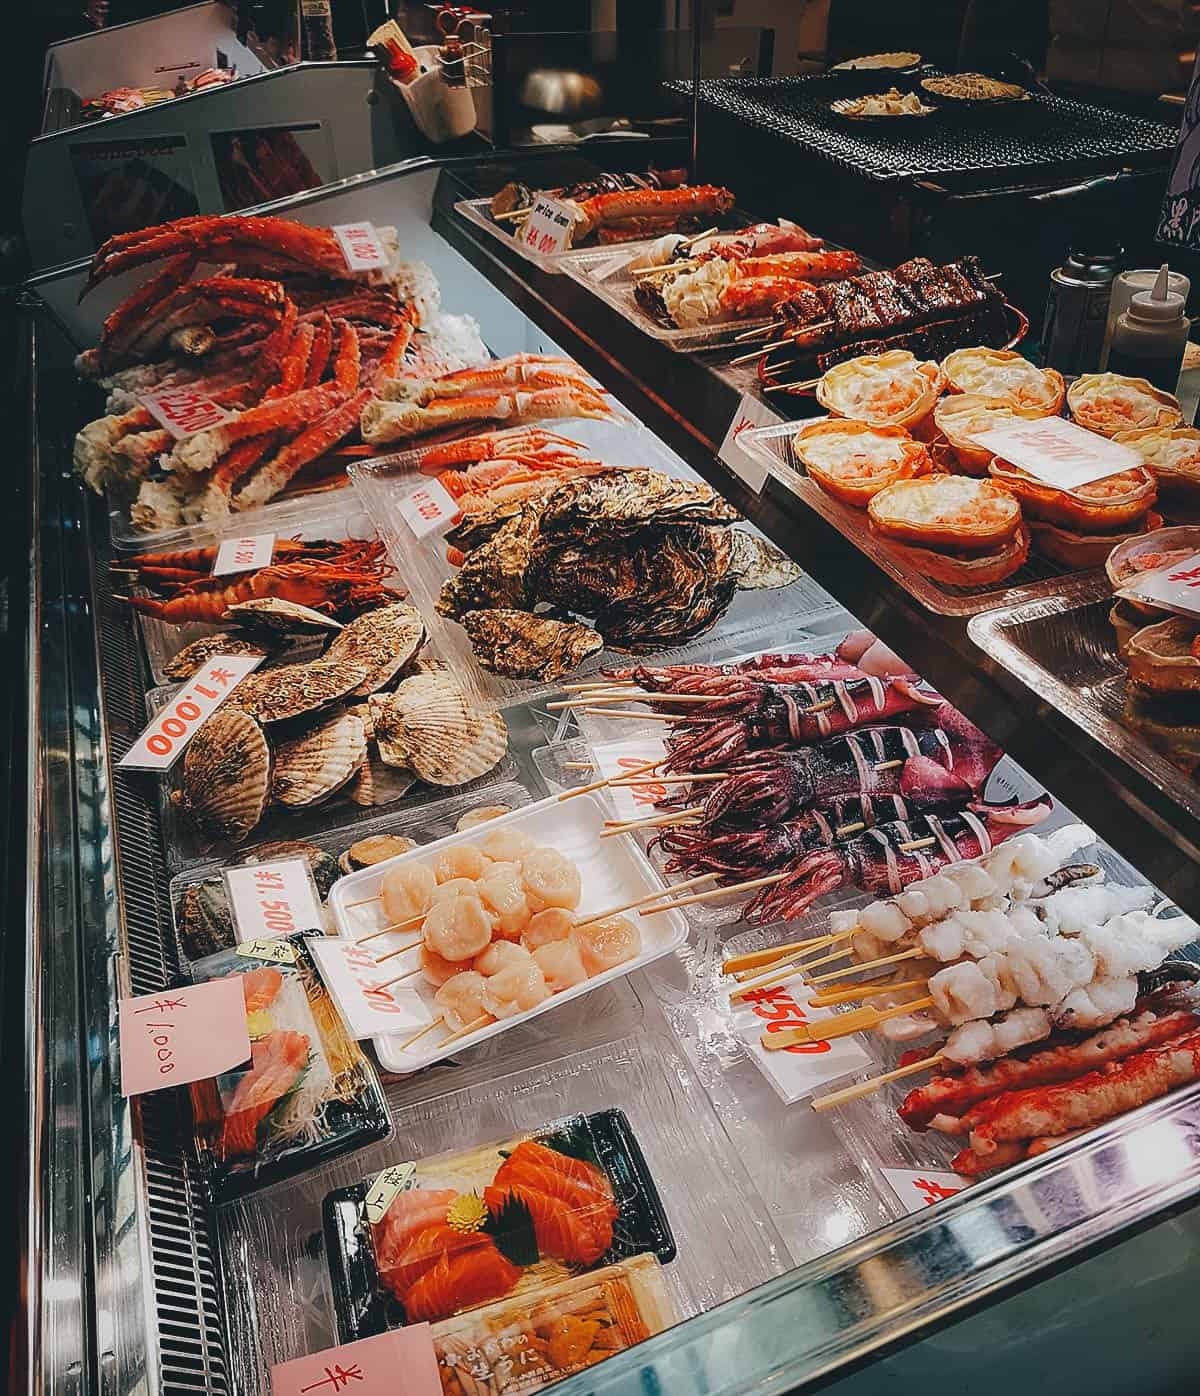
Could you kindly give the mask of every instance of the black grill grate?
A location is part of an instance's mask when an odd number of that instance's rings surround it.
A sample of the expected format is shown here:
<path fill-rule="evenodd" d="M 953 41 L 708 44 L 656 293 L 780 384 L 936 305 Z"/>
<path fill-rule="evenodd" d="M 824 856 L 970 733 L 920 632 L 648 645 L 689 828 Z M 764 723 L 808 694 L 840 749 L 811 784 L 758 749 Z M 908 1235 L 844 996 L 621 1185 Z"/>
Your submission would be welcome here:
<path fill-rule="evenodd" d="M 878 181 L 941 177 L 973 183 L 995 184 L 998 178 L 1021 182 L 1114 170 L 1122 166 L 1166 166 L 1178 134 L 1173 127 L 1079 101 L 1035 93 L 1026 101 L 991 108 L 980 105 L 942 108 L 929 117 L 853 123 L 830 112 L 829 103 L 852 93 L 838 77 L 822 76 L 793 78 L 730 78 L 702 80 L 699 104 L 707 111 L 736 119 L 741 125 L 777 136 L 847 169 Z M 669 85 L 678 92 L 690 93 L 690 84 L 677 81 Z"/>

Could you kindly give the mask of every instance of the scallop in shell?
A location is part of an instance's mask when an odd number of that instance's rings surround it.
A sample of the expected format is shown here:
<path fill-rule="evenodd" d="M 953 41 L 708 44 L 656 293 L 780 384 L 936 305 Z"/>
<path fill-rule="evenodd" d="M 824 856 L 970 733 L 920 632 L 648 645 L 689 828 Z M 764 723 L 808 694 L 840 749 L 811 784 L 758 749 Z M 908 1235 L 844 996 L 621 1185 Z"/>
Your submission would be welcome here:
<path fill-rule="evenodd" d="M 363 807 L 372 807 L 391 803 L 402 798 L 416 782 L 416 778 L 407 768 L 398 768 L 369 760 L 364 763 L 349 790 L 349 794 L 354 803 Z"/>
<path fill-rule="evenodd" d="M 226 704 L 205 721 L 187 747 L 182 766 L 181 788 L 173 797 L 181 808 L 203 832 L 240 843 L 257 826 L 267 806 L 271 781 L 271 753 L 263 730 L 250 714 Z"/>
<path fill-rule="evenodd" d="M 309 607 L 279 597 L 259 597 L 231 605 L 222 615 L 222 619 L 247 630 L 299 634 L 325 634 L 342 630 L 342 623 Z"/>
<path fill-rule="evenodd" d="M 400 684 L 392 697 L 392 706 L 400 715 L 408 765 L 422 780 L 435 785 L 450 786 L 463 784 L 491 770 L 507 751 L 507 727 L 497 710 L 473 704 L 457 680 L 449 672 L 436 670 L 411 676 Z"/>
<path fill-rule="evenodd" d="M 351 780 L 368 756 L 365 731 L 361 718 L 350 712 L 341 712 L 318 723 L 303 734 L 277 744 L 275 748 L 271 796 L 280 803 L 291 808 L 310 806 L 327 798 Z"/>
<path fill-rule="evenodd" d="M 353 696 L 367 696 L 387 684 L 406 663 L 414 657 L 427 635 L 420 613 L 408 603 L 398 602 L 366 613 L 347 625 L 331 644 L 324 655 L 324 659 L 359 666 L 363 671 L 363 679 L 351 692 Z"/>
<path fill-rule="evenodd" d="M 265 725 L 300 716 L 346 696 L 361 680 L 361 667 L 320 658 L 310 663 L 284 665 L 262 673 L 255 673 L 242 680 L 228 702 L 251 714 Z"/>
<path fill-rule="evenodd" d="M 394 694 L 371 695 L 367 705 L 372 736 L 376 743 L 381 761 L 385 766 L 408 768 L 410 752 L 402 715 L 394 702 Z"/>
<path fill-rule="evenodd" d="M 293 840 L 279 840 L 255 846 L 242 860 L 243 864 L 248 865 L 302 858 L 308 865 L 321 900 L 326 899 L 333 884 L 340 875 L 337 861 L 332 854 L 312 843 Z"/>
<path fill-rule="evenodd" d="M 266 657 L 270 651 L 257 641 L 225 631 L 203 636 L 182 647 L 163 668 L 164 679 L 175 681 L 183 681 L 195 675 L 203 665 L 219 655 L 254 655 Z"/>

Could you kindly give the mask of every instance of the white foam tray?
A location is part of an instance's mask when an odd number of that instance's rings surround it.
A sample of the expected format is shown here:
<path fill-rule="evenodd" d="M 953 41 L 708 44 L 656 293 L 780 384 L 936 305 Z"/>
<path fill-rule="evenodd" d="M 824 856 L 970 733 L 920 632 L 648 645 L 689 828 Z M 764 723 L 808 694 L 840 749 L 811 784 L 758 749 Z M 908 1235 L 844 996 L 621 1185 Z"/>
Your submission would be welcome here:
<path fill-rule="evenodd" d="M 563 802 L 555 795 L 475 828 L 448 836 L 422 848 L 350 874 L 335 883 L 328 901 L 340 936 L 355 940 L 386 925 L 382 906 L 377 901 L 353 907 L 348 904 L 377 897 L 383 877 L 392 867 L 412 861 L 430 862 L 443 847 L 477 841 L 497 828 L 514 827 L 574 861 L 581 875 L 582 893 L 578 914 L 585 917 L 666 887 L 630 835 L 599 840 L 609 808 L 596 794 L 586 794 Z M 382 1068 L 394 1074 L 409 1074 L 475 1046 L 514 1026 L 577 998 L 606 983 L 626 975 L 679 948 L 688 938 L 689 922 L 680 910 L 643 918 L 630 913 L 642 936 L 642 951 L 634 959 L 554 995 L 532 1010 L 492 1024 L 440 1048 L 431 1032 L 403 1051 L 399 1044 L 437 1017 L 433 987 L 417 977 L 394 988 L 394 996 L 404 1011 L 397 1033 L 374 1037 L 373 1044 Z M 389 934 L 370 942 L 379 956 L 413 939 L 410 932 Z M 399 957 L 385 966 L 397 973 L 412 966 L 419 951 L 411 950 L 412 959 Z"/>

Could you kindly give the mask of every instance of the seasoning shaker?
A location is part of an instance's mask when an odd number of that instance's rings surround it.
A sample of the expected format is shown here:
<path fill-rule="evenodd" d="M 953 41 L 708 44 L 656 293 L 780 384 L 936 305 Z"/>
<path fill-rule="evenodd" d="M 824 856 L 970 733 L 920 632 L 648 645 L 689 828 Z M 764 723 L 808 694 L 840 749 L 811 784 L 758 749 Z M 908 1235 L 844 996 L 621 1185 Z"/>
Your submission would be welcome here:
<path fill-rule="evenodd" d="M 1135 292 L 1127 309 L 1119 315 L 1114 328 L 1109 358 L 1109 371 L 1123 375 L 1144 378 L 1161 390 L 1173 394 L 1178 383 L 1191 324 L 1185 313 L 1186 298 L 1169 288 L 1169 267 L 1163 263 L 1152 290 Z"/>
<path fill-rule="evenodd" d="M 1095 371 L 1099 367 L 1113 282 L 1125 252 L 1119 245 L 1094 251 L 1072 250 L 1062 266 L 1053 270 L 1042 336 L 1043 363 L 1067 375 Z"/>

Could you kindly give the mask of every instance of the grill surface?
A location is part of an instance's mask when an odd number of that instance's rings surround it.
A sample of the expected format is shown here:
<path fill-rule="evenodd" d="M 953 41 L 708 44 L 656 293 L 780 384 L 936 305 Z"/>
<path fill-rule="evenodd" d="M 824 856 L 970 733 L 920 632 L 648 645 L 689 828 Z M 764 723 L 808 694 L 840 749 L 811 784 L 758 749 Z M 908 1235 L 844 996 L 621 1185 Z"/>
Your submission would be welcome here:
<path fill-rule="evenodd" d="M 1114 170 L 1121 166 L 1164 166 L 1173 151 L 1178 132 L 1170 126 L 1078 101 L 1035 93 L 1026 101 L 988 108 L 979 105 L 945 106 L 927 118 L 851 122 L 830 112 L 829 103 L 852 93 L 839 78 L 823 75 L 797 78 L 728 78 L 703 80 L 700 86 L 700 105 L 709 112 L 735 118 L 741 125 L 780 137 L 834 163 L 881 182 L 940 176 L 973 183 L 994 184 L 998 177 L 1022 182 Z M 690 83 L 672 82 L 673 90 L 690 94 Z"/>

